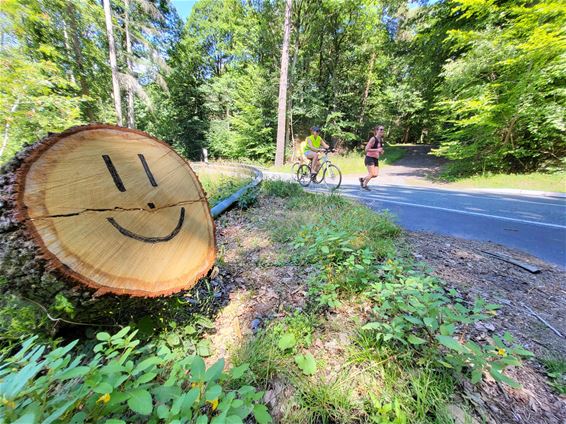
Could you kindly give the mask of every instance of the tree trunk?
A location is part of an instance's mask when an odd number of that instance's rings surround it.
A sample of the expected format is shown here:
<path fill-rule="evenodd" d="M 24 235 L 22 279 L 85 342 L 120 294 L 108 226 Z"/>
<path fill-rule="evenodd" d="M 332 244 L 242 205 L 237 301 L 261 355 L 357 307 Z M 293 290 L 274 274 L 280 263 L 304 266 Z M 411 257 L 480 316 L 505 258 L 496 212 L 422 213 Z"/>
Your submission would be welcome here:
<path fill-rule="evenodd" d="M 132 50 L 130 33 L 129 28 L 130 6 L 129 0 L 125 0 L 125 20 L 124 22 L 125 26 L 126 48 L 126 60 L 128 72 L 132 78 L 134 77 L 133 72 L 133 68 L 131 59 L 132 55 Z M 133 88 L 128 85 L 127 90 L 127 126 L 130 128 L 135 128 L 134 92 Z"/>
<path fill-rule="evenodd" d="M 81 89 L 81 93 L 83 97 L 90 97 L 90 92 L 85 73 L 84 63 L 81 46 L 80 44 L 79 31 L 76 18 L 76 11 L 72 2 L 67 2 L 67 12 L 69 19 L 69 24 L 71 31 L 71 42 L 74 55 L 74 60 L 77 67 L 79 84 Z M 91 103 L 90 101 L 84 102 L 86 108 L 85 112 L 87 117 L 90 122 L 94 122 L 95 118 Z"/>
<path fill-rule="evenodd" d="M 7 118 L 4 130 L 4 135 L 2 145 L 0 148 L 0 158 L 1 158 L 7 146 L 9 135 L 10 122 Z M 17 98 L 12 107 L 10 111 L 11 114 L 14 114 L 19 106 L 20 98 Z"/>
<path fill-rule="evenodd" d="M 51 135 L 21 152 L 0 170 L 0 273 L 6 281 L 0 285 L 0 292 L 16 293 L 51 309 L 62 294 L 73 306 L 73 321 L 117 321 L 119 316 L 127 319 L 143 316 L 159 302 L 144 299 L 167 295 L 191 288 L 214 265 L 215 253 L 214 225 L 205 195 L 196 176 L 186 161 L 174 153 L 169 146 L 140 131 L 106 125 L 97 124 L 69 129 L 65 133 Z"/>
<path fill-rule="evenodd" d="M 277 166 L 283 165 L 284 161 L 285 144 L 286 122 L 287 89 L 287 85 L 289 58 L 289 44 L 291 24 L 291 16 L 292 0 L 286 0 L 285 20 L 284 27 L 284 33 L 281 60 L 281 68 L 278 103 L 278 119 L 277 138 L 275 164 Z"/>
<path fill-rule="evenodd" d="M 111 9 L 110 0 L 103 0 L 106 24 L 108 42 L 109 46 L 109 58 L 112 75 L 113 96 L 117 121 L 118 126 L 122 126 L 122 115 L 121 98 L 117 65 L 115 44 L 113 32 Z"/>

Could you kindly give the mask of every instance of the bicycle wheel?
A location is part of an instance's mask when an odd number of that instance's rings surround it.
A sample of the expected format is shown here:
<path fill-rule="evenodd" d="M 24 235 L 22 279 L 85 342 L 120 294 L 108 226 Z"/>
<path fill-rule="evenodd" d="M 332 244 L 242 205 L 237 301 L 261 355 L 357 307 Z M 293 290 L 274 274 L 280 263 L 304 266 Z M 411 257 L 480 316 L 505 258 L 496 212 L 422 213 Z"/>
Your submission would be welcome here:
<path fill-rule="evenodd" d="M 300 162 L 295 162 L 292 164 L 291 171 L 293 176 L 297 181 L 297 175 L 298 169 L 300 166 L 301 165 Z"/>
<path fill-rule="evenodd" d="M 309 166 L 305 164 L 302 164 L 298 169 L 296 176 L 297 181 L 298 181 L 301 186 L 305 187 L 309 186 L 309 185 L 311 181 L 311 170 Z"/>
<path fill-rule="evenodd" d="M 339 188 L 341 184 L 342 177 L 341 172 L 338 167 L 332 164 L 329 164 L 324 171 L 323 179 L 325 184 L 329 190 L 333 191 Z"/>

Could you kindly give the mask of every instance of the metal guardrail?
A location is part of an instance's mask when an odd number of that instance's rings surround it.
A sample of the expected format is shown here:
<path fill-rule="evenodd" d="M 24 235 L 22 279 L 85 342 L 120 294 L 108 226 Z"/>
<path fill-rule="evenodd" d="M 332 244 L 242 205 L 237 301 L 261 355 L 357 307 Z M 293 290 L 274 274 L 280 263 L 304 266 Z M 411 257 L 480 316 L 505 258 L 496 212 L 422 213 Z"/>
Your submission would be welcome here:
<path fill-rule="evenodd" d="M 237 176 L 241 176 L 244 174 L 253 178 L 251 182 L 217 204 L 211 209 L 211 213 L 214 219 L 220 215 L 241 198 L 241 197 L 246 191 L 255 187 L 263 180 L 263 173 L 258 169 L 252 166 L 248 165 L 233 163 L 225 163 L 219 164 L 199 162 L 195 162 L 190 164 L 198 175 L 198 170 L 213 170 L 217 169 L 225 174 L 232 174 Z"/>

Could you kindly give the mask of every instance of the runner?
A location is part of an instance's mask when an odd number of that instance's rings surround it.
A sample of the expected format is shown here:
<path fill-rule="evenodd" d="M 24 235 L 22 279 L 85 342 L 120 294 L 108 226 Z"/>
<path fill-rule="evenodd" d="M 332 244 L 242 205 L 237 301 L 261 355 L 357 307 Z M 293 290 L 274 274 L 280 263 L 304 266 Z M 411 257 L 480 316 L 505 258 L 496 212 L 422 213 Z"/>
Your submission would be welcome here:
<path fill-rule="evenodd" d="M 366 145 L 365 150 L 366 151 L 365 162 L 368 172 L 368 174 L 365 178 L 361 177 L 359 179 L 361 187 L 367 191 L 371 191 L 368 186 L 370 180 L 377 177 L 379 172 L 379 156 L 384 153 L 383 146 L 383 141 L 384 127 L 380 125 L 374 128 L 374 136 L 372 136 Z"/>

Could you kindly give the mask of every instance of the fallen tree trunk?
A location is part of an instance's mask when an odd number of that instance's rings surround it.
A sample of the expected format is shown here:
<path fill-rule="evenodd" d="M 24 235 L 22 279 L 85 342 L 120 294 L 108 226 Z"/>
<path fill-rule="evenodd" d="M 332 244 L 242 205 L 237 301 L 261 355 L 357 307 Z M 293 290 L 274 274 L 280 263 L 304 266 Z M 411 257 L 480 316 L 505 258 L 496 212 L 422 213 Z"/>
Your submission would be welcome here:
<path fill-rule="evenodd" d="M 0 171 L 0 273 L 3 279 L 0 291 L 17 293 L 42 305 L 48 310 L 65 311 L 70 319 L 83 322 L 123 322 L 162 306 L 162 302 L 149 298 L 168 295 L 191 288 L 215 263 L 214 225 L 203 189 L 189 164 L 164 143 L 140 131 L 102 124 L 92 124 L 49 136 L 21 152 Z"/>

